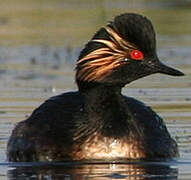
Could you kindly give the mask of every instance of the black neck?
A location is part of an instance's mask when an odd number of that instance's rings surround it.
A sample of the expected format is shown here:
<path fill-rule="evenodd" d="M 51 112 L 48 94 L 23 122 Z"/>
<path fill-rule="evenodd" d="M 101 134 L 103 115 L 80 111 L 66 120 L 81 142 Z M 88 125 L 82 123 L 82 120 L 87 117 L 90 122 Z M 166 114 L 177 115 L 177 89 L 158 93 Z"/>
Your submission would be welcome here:
<path fill-rule="evenodd" d="M 120 98 L 122 96 L 121 93 L 122 87 L 118 86 L 115 86 L 103 84 L 92 84 L 90 88 L 90 85 L 87 89 L 87 85 L 85 89 L 80 89 L 80 91 L 89 102 L 91 101 L 95 101 L 92 103 L 96 103 L 105 101 L 110 100 L 111 102 L 112 98 L 114 100 Z"/>
<path fill-rule="evenodd" d="M 100 102 L 100 103 L 107 100 L 113 100 L 117 98 L 117 99 L 121 97 L 122 96 L 121 94 L 122 86 L 117 85 L 113 85 L 104 83 L 105 84 L 101 83 L 89 82 L 88 83 L 84 83 L 79 85 L 79 91 L 81 92 L 88 102 L 96 103 L 96 104 Z"/>
<path fill-rule="evenodd" d="M 120 89 L 121 92 L 121 89 L 126 85 L 124 84 L 116 84 L 108 83 L 104 82 L 104 83 L 95 82 L 91 82 L 81 81 L 77 79 L 76 78 L 76 82 L 78 86 L 79 91 L 82 92 L 86 92 L 95 88 L 97 89 L 98 87 L 98 89 L 106 87 L 117 90 L 118 89 Z"/>
<path fill-rule="evenodd" d="M 90 126 L 91 125 L 93 124 L 94 128 L 96 128 L 100 129 L 100 132 L 104 134 L 106 136 L 114 137 L 126 135 L 128 130 L 127 123 L 127 118 L 129 117 L 128 113 L 124 99 L 124 97 L 121 93 L 122 87 L 118 86 L 102 84 L 95 84 L 93 85 L 87 89 L 81 89 L 80 92 L 84 98 L 85 106 L 86 111 L 91 120 Z"/>
<path fill-rule="evenodd" d="M 100 132 L 106 136 L 117 138 L 115 137 L 121 137 L 125 136 L 126 137 L 130 132 L 134 132 L 134 136 L 136 136 L 136 138 L 140 137 L 140 133 L 137 130 L 137 126 L 132 114 L 128 107 L 126 98 L 121 94 L 122 86 L 117 85 L 92 83 L 88 83 L 87 86 L 82 86 L 87 88 L 80 88 L 80 92 L 84 98 L 84 103 L 86 111 L 88 115 L 89 118 L 90 116 L 91 123 L 89 123 L 89 126 L 93 125 L 93 128 L 100 129 Z"/>

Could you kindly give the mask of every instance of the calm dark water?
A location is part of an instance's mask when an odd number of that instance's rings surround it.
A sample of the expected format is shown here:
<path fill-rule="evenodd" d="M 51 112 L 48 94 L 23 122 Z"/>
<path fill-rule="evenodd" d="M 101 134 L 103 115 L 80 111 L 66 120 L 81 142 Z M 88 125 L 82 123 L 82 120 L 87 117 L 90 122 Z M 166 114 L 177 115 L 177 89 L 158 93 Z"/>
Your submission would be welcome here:
<path fill-rule="evenodd" d="M 160 162 L 130 162 L 128 163 L 89 163 L 83 164 L 85 163 L 72 163 L 50 164 L 32 164 L 28 165 L 24 163 L 16 167 L 12 166 L 8 171 L 8 176 L 10 179 L 13 178 L 19 179 L 20 178 L 29 178 L 56 179 L 62 179 L 71 180 L 76 179 L 80 180 L 89 179 L 97 180 L 98 179 L 102 180 L 115 179 L 138 179 L 142 180 L 147 179 L 178 179 L 178 169 L 173 166 L 173 162 L 169 163 Z"/>
<path fill-rule="evenodd" d="M 122 179 L 191 179 L 191 80 L 191 25 L 190 21 L 191 17 L 191 1 L 156 1 L 131 0 L 127 1 L 123 0 L 113 2 L 109 1 L 80 1 L 51 1 L 47 0 L 46 3 L 39 1 L 14 1 L 8 0 L 2 3 L 0 10 L 0 107 L 0 180 L 9 179 L 13 180 L 28 179 L 45 179 L 84 180 L 88 179 L 97 180 Z M 180 151 L 180 158 L 169 162 L 101 162 L 97 163 L 89 162 L 38 163 L 8 163 L 6 160 L 6 145 L 11 132 L 16 123 L 24 119 L 47 98 L 67 91 L 76 90 L 77 88 L 74 81 L 75 68 L 75 62 L 80 51 L 84 44 L 93 34 L 102 25 L 113 16 L 124 12 L 135 12 L 144 14 L 151 18 L 157 32 L 158 48 L 158 53 L 159 57 L 163 62 L 182 70 L 187 75 L 184 77 L 171 77 L 157 74 L 136 81 L 126 86 L 123 90 L 124 95 L 131 96 L 143 101 L 157 111 L 164 119 L 172 136 L 178 143 Z"/>

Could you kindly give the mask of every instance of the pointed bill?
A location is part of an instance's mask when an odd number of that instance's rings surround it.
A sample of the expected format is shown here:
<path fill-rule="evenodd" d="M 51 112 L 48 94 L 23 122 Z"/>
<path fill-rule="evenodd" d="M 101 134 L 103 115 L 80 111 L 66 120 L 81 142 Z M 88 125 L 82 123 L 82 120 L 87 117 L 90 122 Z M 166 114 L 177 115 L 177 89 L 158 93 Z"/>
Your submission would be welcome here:
<path fill-rule="evenodd" d="M 159 73 L 165 74 L 173 76 L 182 76 L 185 74 L 183 73 L 182 72 L 178 70 L 168 66 L 160 62 L 158 63 L 154 66 Z"/>

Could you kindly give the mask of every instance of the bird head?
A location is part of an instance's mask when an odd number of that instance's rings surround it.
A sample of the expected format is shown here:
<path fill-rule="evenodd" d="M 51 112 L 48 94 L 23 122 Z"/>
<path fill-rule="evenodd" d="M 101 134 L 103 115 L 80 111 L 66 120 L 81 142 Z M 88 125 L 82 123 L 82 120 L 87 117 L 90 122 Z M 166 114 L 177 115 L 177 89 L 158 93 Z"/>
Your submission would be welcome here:
<path fill-rule="evenodd" d="M 93 83 L 103 83 L 113 85 L 118 84 L 124 86 L 124 85 L 142 77 L 150 75 L 156 73 L 161 73 L 170 75 L 175 76 L 181 76 L 185 74 L 175 69 L 165 65 L 160 61 L 157 55 L 156 49 L 156 45 L 155 32 L 152 25 L 151 21 L 142 15 L 130 13 L 126 13 L 116 17 L 104 27 L 100 29 L 86 45 L 84 49 L 81 52 L 79 58 L 77 62 L 76 71 L 76 80 L 79 86 L 80 82 Z"/>

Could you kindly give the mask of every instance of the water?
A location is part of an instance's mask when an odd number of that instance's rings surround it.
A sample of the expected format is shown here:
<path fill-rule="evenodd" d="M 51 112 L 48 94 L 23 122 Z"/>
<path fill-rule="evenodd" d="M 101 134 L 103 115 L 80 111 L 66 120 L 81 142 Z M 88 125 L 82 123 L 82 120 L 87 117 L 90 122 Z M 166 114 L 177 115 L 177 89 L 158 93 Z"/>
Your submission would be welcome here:
<path fill-rule="evenodd" d="M 14 1 L 8 0 L 2 2 L 0 14 L 0 96 L 0 179 L 48 179 L 81 180 L 90 179 L 94 180 L 125 179 L 191 179 L 191 93 L 190 89 L 191 85 L 190 79 L 191 75 L 191 26 L 190 22 L 191 14 L 190 8 L 191 1 L 161 1 L 144 1 L 128 0 L 130 1 L 121 0 L 116 2 L 106 1 L 89 1 L 85 0 L 81 2 L 73 0 L 57 1 Z M 158 48 L 159 57 L 163 62 L 182 70 L 187 75 L 184 77 L 171 77 L 157 74 L 136 81 L 128 85 L 123 89 L 123 93 L 136 98 L 151 106 L 159 114 L 163 117 L 173 138 L 178 142 L 181 157 L 173 161 L 149 162 L 84 162 L 42 163 L 10 163 L 6 162 L 6 145 L 12 130 L 17 122 L 24 119 L 47 98 L 68 91 L 75 90 L 76 86 L 74 82 L 74 73 L 75 61 L 83 45 L 92 35 L 95 31 L 114 15 L 127 11 L 143 13 L 151 18 L 157 32 Z M 88 12 L 90 8 L 92 13 Z"/>

